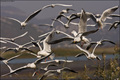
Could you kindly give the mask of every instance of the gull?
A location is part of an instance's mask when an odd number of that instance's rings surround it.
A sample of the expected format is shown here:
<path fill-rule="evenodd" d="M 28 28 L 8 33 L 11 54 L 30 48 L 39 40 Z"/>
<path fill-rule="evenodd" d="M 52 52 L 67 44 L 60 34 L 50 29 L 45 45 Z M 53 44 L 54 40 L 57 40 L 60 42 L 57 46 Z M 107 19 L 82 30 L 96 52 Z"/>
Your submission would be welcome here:
<path fill-rule="evenodd" d="M 20 45 L 14 42 L 9 41 L 5 41 L 12 44 L 13 44 L 17 46 L 16 48 L 7 48 L 2 54 L 8 51 L 12 51 L 11 50 L 15 52 L 16 53 L 21 50 L 26 50 L 33 53 L 35 52 L 31 51 L 28 47 L 24 47 L 33 43 L 31 42 L 29 42 L 22 45 Z"/>
<path fill-rule="evenodd" d="M 107 17 L 108 17 L 113 13 L 119 8 L 118 6 L 114 6 L 114 7 L 107 9 L 104 11 L 103 12 L 100 18 L 96 18 L 96 21 L 97 25 L 95 26 L 101 27 L 99 28 L 103 29 L 105 25 L 104 22 L 105 22 Z"/>
<path fill-rule="evenodd" d="M 53 19 L 56 21 L 60 22 L 65 28 L 69 28 L 69 26 L 62 21 L 58 19 Z"/>
<path fill-rule="evenodd" d="M 92 52 L 92 53 L 86 50 L 87 49 L 82 49 L 80 46 L 76 45 L 77 48 L 84 52 L 84 54 L 78 54 L 74 57 L 79 57 L 84 55 L 88 58 L 86 59 L 96 59 L 101 60 L 99 57 L 94 54 L 95 50 L 98 45 L 95 46 Z"/>
<path fill-rule="evenodd" d="M 35 11 L 31 14 L 22 22 L 14 18 L 8 18 L 18 22 L 19 24 L 20 22 L 21 28 L 21 30 L 23 26 L 25 28 L 26 24 L 27 26 L 28 21 L 29 21 L 33 18 L 40 12 L 44 9 L 50 7 L 54 8 L 56 6 L 64 6 L 68 7 L 73 5 L 58 4 L 52 4 L 45 6 L 42 8 Z"/>
<path fill-rule="evenodd" d="M 118 26 L 119 24 L 120 26 L 120 21 L 116 21 L 112 24 L 109 25 L 111 25 L 109 29 L 108 28 L 109 32 L 114 26 L 115 30 Z"/>
<path fill-rule="evenodd" d="M 33 73 L 32 77 L 36 75 L 37 72 L 41 70 L 48 71 L 49 69 L 48 68 L 53 66 L 57 67 L 55 66 L 59 66 L 55 64 L 48 64 L 45 68 L 41 68 L 38 70 L 37 70 Z"/>
<path fill-rule="evenodd" d="M 9 69 L 11 73 L 13 70 L 8 64 L 9 61 L 13 60 L 18 57 L 22 55 L 23 54 L 19 54 L 19 55 L 14 56 L 8 59 L 7 59 L 0 57 L 0 61 L 2 61 Z"/>
<path fill-rule="evenodd" d="M 106 18 L 108 19 L 112 19 L 112 17 L 120 17 L 120 15 L 118 14 L 111 14 L 108 16 L 111 16 Z M 101 17 L 101 14 L 96 14 L 94 15 L 98 18 Z"/>
<path fill-rule="evenodd" d="M 46 8 L 50 7 L 54 8 L 56 6 L 62 6 L 67 7 L 71 7 L 73 5 L 61 4 L 57 3 L 59 4 L 52 4 L 44 6 L 43 9 Z"/>
<path fill-rule="evenodd" d="M 52 25 L 51 23 L 52 27 L 55 22 L 56 20 L 57 22 L 57 20 L 61 23 L 66 27 L 68 26 L 64 25 L 62 21 L 61 22 L 61 17 L 65 17 L 68 21 L 69 20 L 68 16 L 64 15 L 64 13 L 69 13 L 70 10 L 74 11 L 76 10 L 68 8 L 66 9 L 65 9 L 59 12 L 58 16 L 54 19 L 53 20 Z"/>
<path fill-rule="evenodd" d="M 68 20 L 69 19 L 65 25 L 66 26 L 70 25 L 68 24 L 71 23 L 72 20 L 79 18 L 80 20 L 81 16 L 83 16 L 87 18 L 87 21 L 91 19 L 95 22 L 96 22 L 96 18 L 94 14 L 89 12 L 85 12 L 83 8 L 80 13 L 73 13 L 69 16 Z M 85 20 L 85 19 L 84 18 L 84 20 Z M 95 25 L 94 24 L 94 26 L 95 26 Z"/>
<path fill-rule="evenodd" d="M 32 36 L 28 36 L 32 39 L 31 41 L 33 45 L 33 46 L 38 47 L 41 51 L 42 49 L 40 45 L 41 40 L 36 40 L 35 42 L 35 40 Z M 46 33 L 46 35 L 47 35 L 47 34 Z"/>
<path fill-rule="evenodd" d="M 57 63 L 61 64 L 61 63 L 65 62 L 69 63 L 74 61 L 72 60 L 66 60 L 60 59 L 57 59 L 48 61 L 44 62 L 41 62 L 41 64 L 54 63 L 54 62 Z"/>
<path fill-rule="evenodd" d="M 10 75 L 14 73 L 18 72 L 25 69 L 31 69 L 29 68 L 34 69 L 38 68 L 37 67 L 37 63 L 38 64 L 42 61 L 49 57 L 52 53 L 50 53 L 50 54 L 40 59 L 38 59 L 31 63 L 29 63 L 26 65 L 22 67 L 16 68 L 18 69 L 13 70 L 9 73 L 4 74 L 1 76 L 5 76 Z"/>
<path fill-rule="evenodd" d="M 37 52 L 37 55 L 41 56 L 45 56 L 51 53 L 52 52 L 51 48 L 51 44 L 46 43 L 49 42 L 53 37 L 53 35 L 55 31 L 55 29 L 53 29 L 45 38 L 45 39 L 41 41 L 43 44 L 43 49 Z M 53 54 L 49 57 L 52 59 L 53 59 L 55 55 Z"/>
<path fill-rule="evenodd" d="M 90 35 L 89 34 L 97 32 L 99 29 L 95 29 L 97 30 L 93 30 L 85 32 L 81 34 L 76 32 L 77 31 L 75 31 L 70 32 L 75 36 L 72 36 L 62 31 L 56 30 L 57 33 L 61 33 L 67 36 L 67 37 L 62 38 L 57 40 L 47 42 L 50 44 L 56 44 L 63 41 L 69 41 L 73 40 L 72 44 L 73 43 L 77 43 L 81 41 L 84 41 L 86 43 L 90 41 L 84 36 Z"/>
<path fill-rule="evenodd" d="M 66 19 L 70 19 L 65 15 L 63 14 L 65 13 L 69 13 L 69 10 L 73 10 L 74 12 L 74 9 L 67 8 L 67 9 L 60 11 L 58 16 L 54 19 L 51 20 L 53 20 L 51 24 L 42 24 L 38 26 L 46 26 L 53 27 L 56 20 L 57 21 L 59 18 L 61 21 L 61 17 L 65 17 Z"/>
<path fill-rule="evenodd" d="M 117 44 L 115 43 L 114 42 L 107 39 L 101 39 L 101 40 L 96 42 L 92 42 L 87 46 L 86 50 L 89 50 L 92 45 L 94 44 L 99 45 L 103 45 L 104 42 L 108 42 L 115 45 Z"/>
<path fill-rule="evenodd" d="M 60 69 L 54 70 L 49 70 L 43 74 L 44 75 L 40 78 L 38 79 L 40 80 L 44 80 L 46 77 L 55 76 L 55 75 L 58 76 L 64 71 L 66 72 L 79 73 L 67 67 L 65 67 Z"/>
<path fill-rule="evenodd" d="M 1 40 L 8 40 L 14 42 L 15 40 L 20 38 L 26 35 L 28 32 L 25 32 L 25 33 L 16 37 L 12 38 L 6 38 L 0 37 Z"/>

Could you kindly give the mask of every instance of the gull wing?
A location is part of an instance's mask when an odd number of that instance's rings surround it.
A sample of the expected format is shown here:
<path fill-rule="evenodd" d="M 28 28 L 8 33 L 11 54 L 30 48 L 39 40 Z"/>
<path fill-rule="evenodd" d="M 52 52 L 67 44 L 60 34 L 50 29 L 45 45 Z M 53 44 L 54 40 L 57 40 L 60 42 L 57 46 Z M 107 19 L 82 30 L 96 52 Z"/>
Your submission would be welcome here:
<path fill-rule="evenodd" d="M 14 38 L 11 39 L 16 39 L 24 36 L 28 33 L 28 31 L 23 34 Z"/>
<path fill-rule="evenodd" d="M 52 66 L 59 66 L 56 64 L 51 63 L 46 66 L 47 69 Z"/>
<path fill-rule="evenodd" d="M 40 37 L 38 38 L 45 36 L 49 34 L 51 32 L 46 32 L 48 33 L 43 34 L 37 37 Z"/>
<path fill-rule="evenodd" d="M 84 53 L 80 54 L 82 53 L 78 54 L 74 57 L 78 57 L 86 55 Z"/>
<path fill-rule="evenodd" d="M 108 30 L 110 31 L 113 27 L 116 28 L 117 28 L 118 25 L 120 25 L 120 21 L 116 21 L 112 24 L 111 25 L 111 26 Z"/>
<path fill-rule="evenodd" d="M 65 67 L 60 70 L 65 71 L 76 73 L 79 73 L 67 67 Z"/>
<path fill-rule="evenodd" d="M 81 48 L 80 46 L 76 45 L 77 48 L 86 53 L 83 54 L 87 55 L 91 54 L 86 50 Z"/>
<path fill-rule="evenodd" d="M 91 18 L 94 22 L 98 22 L 95 20 L 97 20 L 96 15 L 98 15 L 98 14 L 94 15 L 93 13 L 87 12 L 86 11 L 87 17 L 87 18 Z M 99 16 L 100 16 L 101 15 L 99 15 Z"/>
<path fill-rule="evenodd" d="M 80 17 L 80 19 L 78 27 L 78 33 L 82 33 L 87 31 L 87 26 L 86 28 L 87 21 L 87 17 L 86 12 L 82 9 L 81 13 L 82 13 Z"/>
<path fill-rule="evenodd" d="M 0 40 L 0 43 L 8 43 L 6 41 Z M 0 39 L 2 39 L 1 37 Z"/>
<path fill-rule="evenodd" d="M 17 43 L 5 40 L 7 42 L 15 45 L 19 47 L 19 45 Z"/>
<path fill-rule="evenodd" d="M 6 60 L 9 61 L 10 61 L 22 55 L 22 53 L 19 54 L 8 59 Z"/>
<path fill-rule="evenodd" d="M 35 52 L 29 49 L 24 47 L 25 48 L 22 48 L 20 49 L 25 50 L 30 52 L 35 53 Z"/>
<path fill-rule="evenodd" d="M 57 34 L 61 33 L 69 37 L 69 38 L 73 38 L 73 39 L 75 38 L 70 35 L 62 31 L 56 30 L 56 33 L 59 33 Z"/>
<path fill-rule="evenodd" d="M 50 4 L 45 6 L 41 9 L 44 9 L 50 7 L 54 8 L 56 6 L 60 6 L 71 7 L 73 5 L 61 4 Z"/>
<path fill-rule="evenodd" d="M 17 50 L 14 48 L 7 48 L 6 50 L 1 53 L 2 54 L 9 51 L 14 51 L 16 54 Z"/>
<path fill-rule="evenodd" d="M 38 14 L 42 9 L 38 9 L 40 10 L 37 10 L 31 14 L 26 18 L 24 22 L 26 23 Z"/>
<path fill-rule="evenodd" d="M 109 15 L 116 11 L 116 10 L 120 7 L 116 6 L 105 10 L 102 14 L 100 18 L 101 21 L 105 21 L 108 16 L 111 16 Z"/>
<path fill-rule="evenodd" d="M 107 39 L 103 39 L 102 42 L 109 42 L 115 45 L 117 43 L 114 43 L 114 42 Z"/>
<path fill-rule="evenodd" d="M 96 42 L 92 42 L 87 46 L 86 50 L 89 50 L 90 49 L 92 45 L 97 44 Z"/>
<path fill-rule="evenodd" d="M 71 7 L 73 5 L 61 4 L 53 4 L 51 5 L 60 6 Z"/>
<path fill-rule="evenodd" d="M 20 71 L 28 68 L 27 66 L 23 66 L 23 67 L 18 68 L 14 70 L 9 73 L 7 73 L 1 76 L 5 76 L 13 74 Z"/>
<path fill-rule="evenodd" d="M 45 64 L 55 62 L 55 60 L 49 60 L 51 61 L 42 62 L 40 63 Z"/>
<path fill-rule="evenodd" d="M 45 72 L 41 78 L 38 79 L 40 80 L 44 80 L 46 77 L 55 75 L 57 73 L 56 70 L 47 70 L 49 71 Z"/>
<path fill-rule="evenodd" d="M 120 17 L 120 15 L 118 14 L 110 14 L 110 17 Z"/>
<path fill-rule="evenodd" d="M 93 30 L 85 32 L 81 35 L 81 37 L 84 36 L 86 36 L 92 33 L 94 33 L 98 31 L 100 29 L 95 29 L 97 30 Z"/>
<path fill-rule="evenodd" d="M 46 26 L 53 27 L 51 24 L 41 24 L 38 26 Z"/>
<path fill-rule="evenodd" d="M 55 29 L 53 29 L 47 36 L 43 41 L 43 50 L 48 51 L 46 52 L 51 52 L 51 45 L 46 42 L 49 42 L 53 37 L 53 36 Z"/>
<path fill-rule="evenodd" d="M 66 38 L 62 38 L 57 40 L 55 40 L 47 43 L 50 44 L 55 44 L 65 41 L 70 41 L 74 39 L 72 38 L 64 37 Z"/>
<path fill-rule="evenodd" d="M 14 18 L 9 18 L 8 16 L 8 20 L 9 19 L 16 21 L 21 24 L 21 20 L 20 22 L 19 20 Z"/>
<path fill-rule="evenodd" d="M 40 59 L 38 59 L 33 63 L 38 64 L 50 56 L 52 53 L 50 53 L 50 54 Z"/>

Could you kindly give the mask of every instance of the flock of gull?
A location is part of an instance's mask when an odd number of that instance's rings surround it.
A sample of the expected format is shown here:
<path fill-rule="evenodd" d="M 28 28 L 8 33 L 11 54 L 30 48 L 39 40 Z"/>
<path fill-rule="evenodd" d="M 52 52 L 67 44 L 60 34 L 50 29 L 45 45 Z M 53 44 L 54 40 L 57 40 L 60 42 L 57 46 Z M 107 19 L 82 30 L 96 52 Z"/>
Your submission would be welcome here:
<path fill-rule="evenodd" d="M 5 49 L 1 53 L 0 61 L 6 64 L 10 71 L 8 73 L 1 75 L 2 77 L 5 76 L 15 74 L 17 74 L 17 72 L 25 70 L 30 68 L 35 70 L 35 71 L 32 76 L 35 76 L 38 71 L 42 70 L 46 71 L 45 72 L 42 77 L 39 78 L 39 80 L 43 80 L 45 78 L 50 76 L 59 75 L 64 71 L 76 73 L 78 73 L 79 72 L 75 71 L 68 67 L 65 67 L 58 69 L 49 70 L 49 67 L 56 66 L 56 67 L 62 63 L 60 62 L 73 62 L 73 60 L 55 59 L 55 55 L 52 50 L 50 46 L 64 41 L 70 41 L 70 43 L 76 46 L 76 48 L 83 52 L 76 55 L 75 56 L 75 57 L 79 57 L 85 55 L 87 59 L 95 59 L 102 60 L 96 54 L 95 56 L 95 51 L 98 46 L 104 44 L 102 43 L 108 42 L 114 45 L 116 45 L 117 44 L 112 41 L 107 39 L 102 39 L 98 41 L 93 41 L 89 40 L 86 36 L 90 34 L 94 34 L 95 33 L 101 29 L 104 29 L 105 26 L 108 25 L 110 26 L 108 30 L 109 31 L 113 28 L 115 28 L 116 29 L 120 23 L 120 21 L 115 21 L 112 23 L 108 23 L 107 24 L 106 19 L 112 19 L 115 17 L 120 17 L 120 15 L 118 14 L 113 14 L 119 7 L 120 6 L 115 6 L 105 10 L 102 14 L 94 14 L 91 12 L 86 12 L 82 7 L 81 12 L 75 13 L 73 13 L 68 16 L 66 14 L 71 12 L 69 11 L 76 11 L 73 9 L 67 7 L 71 7 L 73 5 L 61 4 L 51 4 L 43 7 L 38 10 L 37 10 L 31 14 L 22 22 L 14 18 L 7 17 L 5 17 L 9 19 L 17 22 L 20 23 L 21 29 L 25 28 L 29 21 L 42 11 L 49 7 L 53 8 L 56 6 L 61 6 L 66 7 L 68 8 L 67 9 L 60 11 L 58 15 L 54 18 L 51 24 L 42 24 L 38 26 L 47 26 L 53 29 L 51 31 L 46 33 L 39 36 L 38 35 L 38 40 L 36 40 L 31 36 L 29 36 L 31 40 L 31 41 L 21 45 L 16 43 L 16 40 L 27 35 L 28 31 L 27 31 L 23 34 L 13 38 L 8 38 L 0 37 L 0 43 L 3 44 L 7 44 L 7 43 L 17 46 L 13 48 L 4 46 L 0 46 L 0 50 Z M 9 65 L 9 61 L 13 60 L 22 55 L 24 51 L 26 51 L 31 55 L 36 56 L 37 59 L 34 62 L 26 64 L 26 65 L 13 70 L 11 66 Z M 69 24 L 76 26 L 78 26 L 78 31 L 74 30 L 70 33 L 72 34 L 65 33 L 64 31 L 57 30 L 54 26 L 55 21 L 56 22 L 59 22 L 66 29 L 70 28 Z M 8 59 L 3 58 L 2 55 L 9 51 L 13 51 L 16 53 L 20 52 L 21 53 Z M 57 34 L 62 34 L 65 36 L 61 38 L 56 40 L 52 40 L 54 37 L 54 35 L 59 35 Z M 38 50 L 37 53 L 31 50 L 31 47 L 35 47 L 39 48 L 39 52 Z M 87 31 L 87 27 L 91 26 L 95 27 L 94 30 Z M 39 64 L 49 64 L 44 68 L 39 68 L 41 67 L 37 65 Z M 90 20 L 91 20 L 95 23 L 93 24 L 88 24 L 86 23 Z M 65 18 L 67 21 L 68 22 L 64 23 L 61 18 Z M 93 45 L 94 45 L 95 45 L 91 53 L 89 50 Z M 73 21 L 77 19 L 78 21 L 79 19 L 78 23 Z M 49 60 L 46 61 L 47 57 Z M 59 64 L 54 64 L 57 63 Z M 41 45 L 42 43 L 42 47 Z"/>

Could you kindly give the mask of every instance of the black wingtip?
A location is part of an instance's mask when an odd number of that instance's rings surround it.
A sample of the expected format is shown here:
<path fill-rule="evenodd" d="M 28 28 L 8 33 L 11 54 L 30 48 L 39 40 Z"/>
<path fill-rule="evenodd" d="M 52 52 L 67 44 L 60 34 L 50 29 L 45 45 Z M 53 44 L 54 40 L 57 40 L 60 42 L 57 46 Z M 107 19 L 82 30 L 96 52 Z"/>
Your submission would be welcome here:
<path fill-rule="evenodd" d="M 97 56 L 96 59 L 100 61 L 102 60 Z"/>

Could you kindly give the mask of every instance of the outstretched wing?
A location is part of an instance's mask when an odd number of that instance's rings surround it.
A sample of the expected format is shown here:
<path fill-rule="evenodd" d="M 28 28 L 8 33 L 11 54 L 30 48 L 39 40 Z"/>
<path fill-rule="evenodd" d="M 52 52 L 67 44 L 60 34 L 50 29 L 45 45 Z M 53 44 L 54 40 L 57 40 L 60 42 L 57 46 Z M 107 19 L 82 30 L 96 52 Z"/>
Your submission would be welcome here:
<path fill-rule="evenodd" d="M 107 39 L 103 39 L 102 42 L 109 42 L 115 45 L 117 43 L 114 43 L 114 42 Z"/>
<path fill-rule="evenodd" d="M 38 64 L 50 56 L 52 53 L 50 53 L 50 54 L 40 59 L 38 59 L 33 63 Z"/>
<path fill-rule="evenodd" d="M 37 10 L 31 14 L 26 18 L 24 22 L 26 23 L 38 14 L 42 9 L 38 9 L 40 10 Z"/>
<path fill-rule="evenodd" d="M 116 6 L 105 10 L 102 14 L 100 18 L 102 20 L 100 21 L 105 21 L 108 16 L 110 16 L 110 14 L 111 14 L 117 10 L 118 8 L 118 6 Z"/>
<path fill-rule="evenodd" d="M 21 20 L 20 22 L 19 20 L 14 18 L 9 18 L 8 16 L 8 20 L 9 19 L 16 21 L 21 24 Z"/>
<path fill-rule="evenodd" d="M 78 57 L 86 55 L 84 53 L 80 54 L 82 53 L 78 54 L 74 57 Z"/>
<path fill-rule="evenodd" d="M 55 40 L 47 43 L 50 44 L 55 44 L 59 43 L 63 41 L 70 41 L 74 39 L 72 38 L 64 37 L 66 38 L 62 38 L 57 40 Z"/>
<path fill-rule="evenodd" d="M 95 29 L 97 30 L 93 30 L 85 32 L 80 36 L 86 36 L 93 33 L 97 32 L 99 29 Z"/>
<path fill-rule="evenodd" d="M 76 73 L 79 73 L 67 67 L 65 67 L 60 70 L 65 71 Z"/>
<path fill-rule="evenodd" d="M 29 32 L 25 32 L 25 33 L 21 35 L 14 38 L 12 39 L 16 39 L 24 36 Z"/>

